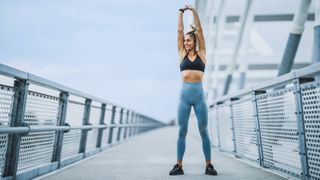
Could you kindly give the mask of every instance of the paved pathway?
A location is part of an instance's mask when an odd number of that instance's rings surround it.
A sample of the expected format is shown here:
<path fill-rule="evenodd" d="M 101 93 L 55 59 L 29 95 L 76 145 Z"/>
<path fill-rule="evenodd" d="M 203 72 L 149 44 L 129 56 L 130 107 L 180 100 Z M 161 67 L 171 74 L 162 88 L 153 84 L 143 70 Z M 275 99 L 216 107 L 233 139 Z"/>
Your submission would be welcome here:
<path fill-rule="evenodd" d="M 60 180 L 67 179 L 74 180 L 94 180 L 98 179 L 105 180 L 165 180 L 169 179 L 180 180 L 203 180 L 207 179 L 224 180 L 232 180 L 236 179 L 251 180 L 264 179 L 262 180 L 285 179 L 279 176 L 261 169 L 262 168 L 251 166 L 223 153 L 215 149 L 211 149 L 215 167 L 220 175 L 216 176 L 210 176 L 204 175 L 204 159 L 201 147 L 201 141 L 193 135 L 188 134 L 187 139 L 187 146 L 185 155 L 184 166 L 185 175 L 181 176 L 169 176 L 168 173 L 175 163 L 177 127 L 167 127 L 156 130 L 134 137 L 126 142 L 115 146 L 101 153 L 81 162 L 53 173 L 43 176 L 38 179 Z"/>

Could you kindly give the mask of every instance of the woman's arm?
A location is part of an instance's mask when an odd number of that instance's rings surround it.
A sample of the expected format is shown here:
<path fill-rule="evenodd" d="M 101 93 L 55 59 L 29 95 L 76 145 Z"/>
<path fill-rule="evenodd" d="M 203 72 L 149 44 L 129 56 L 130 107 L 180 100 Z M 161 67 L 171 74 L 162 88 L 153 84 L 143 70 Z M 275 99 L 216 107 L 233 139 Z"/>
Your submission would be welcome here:
<path fill-rule="evenodd" d="M 183 17 L 183 11 L 180 11 L 179 9 L 178 22 L 178 40 L 177 38 L 178 52 L 180 56 L 184 50 L 184 32 Z"/>
<path fill-rule="evenodd" d="M 189 9 L 193 12 L 195 24 L 196 26 L 196 34 L 198 38 L 199 52 L 200 50 L 200 52 L 205 54 L 206 53 L 205 42 L 203 33 L 201 24 L 200 19 L 196 10 L 190 5 L 186 7 L 188 7 L 188 9 Z"/>

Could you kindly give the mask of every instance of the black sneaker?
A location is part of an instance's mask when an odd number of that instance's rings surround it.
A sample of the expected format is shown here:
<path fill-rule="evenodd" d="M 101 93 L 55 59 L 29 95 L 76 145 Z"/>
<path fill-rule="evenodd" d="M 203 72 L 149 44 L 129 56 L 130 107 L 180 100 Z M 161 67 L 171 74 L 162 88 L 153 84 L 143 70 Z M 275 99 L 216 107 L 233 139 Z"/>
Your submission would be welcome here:
<path fill-rule="evenodd" d="M 206 167 L 205 174 L 208 175 L 217 175 L 217 172 L 214 168 L 212 164 L 210 164 Z"/>
<path fill-rule="evenodd" d="M 181 168 L 183 167 L 177 164 L 175 164 L 173 168 L 169 173 L 169 175 L 183 175 L 184 173 L 183 169 Z"/>

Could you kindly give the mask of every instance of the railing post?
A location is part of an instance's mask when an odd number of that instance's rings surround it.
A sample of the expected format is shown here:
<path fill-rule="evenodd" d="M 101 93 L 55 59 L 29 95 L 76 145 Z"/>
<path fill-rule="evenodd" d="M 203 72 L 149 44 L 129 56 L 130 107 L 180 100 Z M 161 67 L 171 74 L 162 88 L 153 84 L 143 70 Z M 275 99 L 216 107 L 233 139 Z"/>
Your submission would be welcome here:
<path fill-rule="evenodd" d="M 134 137 L 136 134 L 137 128 L 136 124 L 137 125 L 138 118 L 138 114 L 135 113 L 134 115 L 134 119 L 133 124 L 134 126 L 132 134 Z"/>
<path fill-rule="evenodd" d="M 142 114 L 139 124 L 144 124 L 146 117 L 145 118 Z M 139 134 L 143 133 L 145 129 L 145 127 L 141 126 L 140 129 Z"/>
<path fill-rule="evenodd" d="M 85 107 L 83 119 L 83 125 L 90 125 L 89 121 L 91 106 L 92 100 L 90 99 L 86 99 L 85 102 Z M 80 146 L 79 153 L 85 153 L 86 149 L 86 145 L 87 139 L 88 130 L 87 129 L 83 129 L 81 135 Z"/>
<path fill-rule="evenodd" d="M 112 109 L 111 124 L 112 125 L 114 125 L 115 124 L 115 120 L 116 106 L 113 106 Z M 110 144 L 112 144 L 113 134 L 114 127 L 110 127 L 109 133 L 109 137 L 108 142 Z"/>
<path fill-rule="evenodd" d="M 230 116 L 232 124 L 230 125 L 232 125 L 231 129 L 233 133 L 233 137 L 232 139 L 234 143 L 233 142 L 234 146 L 234 151 L 232 151 L 236 153 L 237 152 L 236 143 L 236 139 L 235 128 L 234 121 L 233 110 L 233 106 L 232 102 L 236 100 L 239 100 L 239 98 L 231 98 L 230 101 L 230 106 L 229 104 L 231 115 L 232 116 Z"/>
<path fill-rule="evenodd" d="M 217 102 L 216 106 L 217 110 L 216 108 L 217 114 L 217 130 L 218 136 L 217 134 L 218 138 L 218 146 L 219 150 L 221 146 L 221 137 L 220 132 L 219 117 L 219 109 L 218 111 L 219 107 L 218 105 L 223 104 L 221 102 Z"/>
<path fill-rule="evenodd" d="M 18 127 L 23 126 L 23 124 L 25 113 L 26 103 L 27 99 L 29 82 L 26 80 L 15 80 L 14 85 L 15 90 L 14 94 L 13 105 L 11 116 L 10 128 L 11 127 Z M 9 135 L 8 136 L 8 143 L 7 147 L 6 158 L 3 173 L 3 177 L 8 177 L 12 176 L 14 180 L 16 178 L 18 166 L 19 156 L 21 141 L 21 134 L 11 134 Z"/>
<path fill-rule="evenodd" d="M 137 124 L 138 118 L 138 114 L 135 113 L 134 118 L 134 124 L 133 122 L 134 126 L 133 131 L 133 136 L 135 136 L 137 131 L 137 127 L 138 129 Z"/>
<path fill-rule="evenodd" d="M 303 112 L 303 107 L 302 102 L 301 89 L 300 84 L 303 79 L 295 79 L 293 80 L 294 88 L 295 100 L 296 100 L 295 104 L 296 106 L 296 110 L 295 115 L 296 113 L 297 126 L 298 132 L 297 132 L 299 140 L 299 148 L 300 152 L 299 152 L 301 164 L 302 172 L 301 171 L 302 179 L 307 180 L 309 179 L 309 173 L 308 162 L 307 151 L 305 133 L 304 121 Z"/>
<path fill-rule="evenodd" d="M 139 113 L 137 116 L 136 122 L 137 128 L 135 134 L 136 135 L 140 133 L 140 132 L 141 126 L 140 128 L 139 124 L 140 126 L 141 116 Z"/>
<path fill-rule="evenodd" d="M 144 124 L 144 123 L 146 119 L 146 116 L 145 118 L 142 114 L 141 119 L 139 123 L 140 124 Z M 142 126 L 141 125 L 139 134 L 143 133 L 145 129 L 145 128 L 146 127 Z"/>
<path fill-rule="evenodd" d="M 120 139 L 121 131 L 122 127 L 121 126 L 123 123 L 123 113 L 124 109 L 122 107 L 120 111 L 120 116 L 119 125 L 120 125 L 118 129 L 117 140 L 119 143 Z"/>
<path fill-rule="evenodd" d="M 128 126 L 127 126 L 129 122 L 129 114 L 131 114 L 129 110 L 127 110 L 126 117 L 126 121 L 125 122 L 126 126 L 124 131 L 124 135 L 123 138 L 126 139 L 127 137 Z"/>
<path fill-rule="evenodd" d="M 255 128 L 256 134 L 257 142 L 259 158 L 258 160 L 261 167 L 264 167 L 264 159 L 263 152 L 262 139 L 260 127 L 259 115 L 257 99 L 257 95 L 266 93 L 266 91 L 252 91 L 252 102 L 254 111 L 254 115 L 253 115 L 256 122 L 256 130 Z"/>
<path fill-rule="evenodd" d="M 104 119 L 105 119 L 106 104 L 104 102 L 101 106 L 101 110 L 99 124 L 101 125 L 105 125 Z M 101 147 L 102 141 L 103 132 L 105 128 L 99 128 L 98 133 L 97 142 L 96 147 L 99 148 Z"/>
<path fill-rule="evenodd" d="M 146 120 L 147 122 L 147 117 L 143 116 L 142 117 L 140 124 L 145 124 Z M 141 133 L 145 132 L 145 131 L 147 127 L 143 126 L 142 125 L 140 132 Z"/>
<path fill-rule="evenodd" d="M 67 110 L 69 96 L 68 92 L 61 92 L 60 95 L 59 99 L 60 99 L 59 103 L 58 118 L 57 122 L 57 126 L 63 126 L 65 125 Z M 62 152 L 63 139 L 64 131 L 56 131 L 53 154 L 52 158 L 52 162 L 58 162 L 58 167 L 60 167 L 61 152 Z"/>
<path fill-rule="evenodd" d="M 135 114 L 133 111 L 131 114 L 130 126 L 129 133 L 130 138 L 133 134 L 133 128 L 134 122 Z"/>

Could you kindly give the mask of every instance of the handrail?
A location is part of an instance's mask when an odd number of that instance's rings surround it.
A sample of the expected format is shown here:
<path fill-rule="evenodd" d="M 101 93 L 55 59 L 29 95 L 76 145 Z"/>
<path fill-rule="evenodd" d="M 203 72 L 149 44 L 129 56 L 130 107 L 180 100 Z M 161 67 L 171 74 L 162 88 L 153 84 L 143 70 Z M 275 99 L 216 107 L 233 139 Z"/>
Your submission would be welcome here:
<path fill-rule="evenodd" d="M 143 123 L 137 124 L 129 123 L 127 124 L 123 124 L 95 125 L 89 125 L 69 126 L 40 126 L 20 127 L 0 127 L 0 134 L 16 134 L 21 133 L 26 134 L 34 132 L 38 132 L 57 131 L 66 131 L 66 132 L 70 130 L 85 130 L 98 129 L 102 129 L 114 127 L 151 127 L 155 125 L 155 123 Z"/>
<path fill-rule="evenodd" d="M 318 179 L 319 177 L 317 164 L 312 162 L 319 162 L 318 145 L 320 141 L 314 138 L 318 136 L 319 118 L 319 86 L 320 80 L 317 78 L 320 73 L 320 62 L 276 78 L 268 80 L 261 84 L 252 86 L 246 89 L 230 95 L 223 96 L 215 100 L 210 107 L 210 124 L 212 137 L 214 146 L 218 147 L 220 150 L 234 154 L 238 158 L 242 158 L 258 164 L 263 168 L 269 168 L 273 171 L 281 172 L 296 177 L 303 179 Z M 292 163 L 294 158 L 297 163 Z"/>
<path fill-rule="evenodd" d="M 210 103 L 210 107 L 212 107 L 221 102 L 223 102 L 232 98 L 240 97 L 246 94 L 250 94 L 252 91 L 256 91 L 263 90 L 273 87 L 279 86 L 298 78 L 304 78 L 311 77 L 316 74 L 320 72 L 320 63 L 317 63 L 310 65 L 307 67 L 296 70 L 284 75 L 265 81 L 264 82 L 257 85 L 252 86 L 229 95 L 222 96 L 218 98 L 211 104 Z"/>
<path fill-rule="evenodd" d="M 29 81 L 34 83 L 35 84 L 40 85 L 63 92 L 67 92 L 74 95 L 85 98 L 102 103 L 111 104 L 120 108 L 131 110 L 139 114 L 143 114 L 137 111 L 120 105 L 113 102 L 108 101 L 104 99 L 96 97 L 80 91 L 71 88 L 52 81 L 43 78 L 33 74 L 25 72 L 9 66 L 0 63 L 0 74 L 14 78 L 25 80 L 29 80 Z M 149 119 L 154 119 L 148 116 L 144 115 L 143 116 Z"/>

